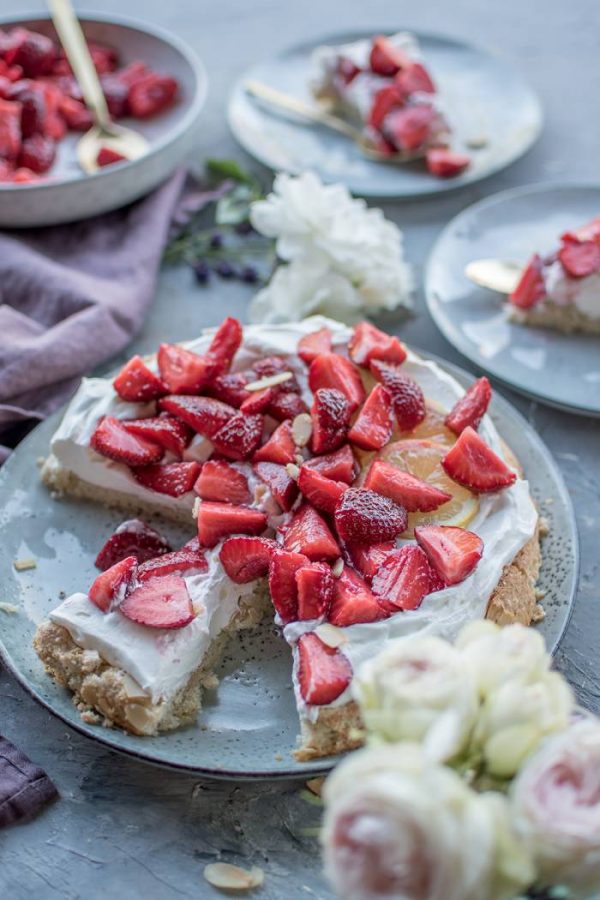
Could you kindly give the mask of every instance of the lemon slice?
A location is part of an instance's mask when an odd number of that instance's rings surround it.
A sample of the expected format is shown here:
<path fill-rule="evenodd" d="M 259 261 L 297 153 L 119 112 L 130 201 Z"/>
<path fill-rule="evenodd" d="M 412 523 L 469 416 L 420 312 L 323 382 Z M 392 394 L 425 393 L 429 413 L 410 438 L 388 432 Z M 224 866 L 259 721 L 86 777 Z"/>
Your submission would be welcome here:
<path fill-rule="evenodd" d="M 428 440 L 443 444 L 447 447 L 452 446 L 456 441 L 456 435 L 449 429 L 445 426 L 444 421 L 446 414 L 444 410 L 432 401 L 428 401 L 426 417 L 423 422 L 410 432 L 405 432 L 400 435 L 402 439 Z"/>

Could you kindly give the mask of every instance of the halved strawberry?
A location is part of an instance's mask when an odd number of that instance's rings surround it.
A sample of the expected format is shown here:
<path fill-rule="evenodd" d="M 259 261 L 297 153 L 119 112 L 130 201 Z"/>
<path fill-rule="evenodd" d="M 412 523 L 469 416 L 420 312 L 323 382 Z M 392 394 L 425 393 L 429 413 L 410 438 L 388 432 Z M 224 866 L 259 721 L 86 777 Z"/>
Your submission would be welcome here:
<path fill-rule="evenodd" d="M 531 258 L 522 275 L 518 284 L 509 297 L 510 302 L 515 306 L 522 309 L 526 309 L 535 305 L 546 293 L 545 283 L 543 275 L 543 262 L 541 258 L 538 254 L 534 254 Z"/>
<path fill-rule="evenodd" d="M 329 328 L 324 327 L 314 332 L 303 336 L 298 343 L 297 353 L 300 358 L 308 365 L 321 354 L 331 352 L 332 348 L 332 335 Z"/>
<path fill-rule="evenodd" d="M 462 582 L 474 570 L 482 556 L 484 547 L 483 542 L 479 536 L 467 530 L 454 526 L 429 525 L 415 527 L 415 538 L 427 557 L 431 565 L 446 586 Z"/>
<path fill-rule="evenodd" d="M 271 401 L 267 410 L 267 413 L 278 421 L 293 420 L 296 416 L 308 411 L 307 405 L 299 394 L 292 392 L 287 392 L 279 391 Z"/>
<path fill-rule="evenodd" d="M 427 70 L 421 63 L 414 62 L 397 74 L 395 80 L 396 85 L 407 95 L 417 92 L 422 93 L 436 93 L 436 87 Z"/>
<path fill-rule="evenodd" d="M 298 485 L 290 476 L 284 466 L 276 463 L 266 462 L 259 462 L 254 465 L 254 470 L 258 477 L 268 486 L 271 493 L 283 511 L 290 511 L 294 504 L 298 495 Z"/>
<path fill-rule="evenodd" d="M 342 481 L 348 484 L 352 484 L 356 476 L 356 463 L 350 446 L 346 444 L 338 450 L 333 453 L 312 458 L 306 461 L 304 465 L 319 472 L 324 476 L 335 481 Z"/>
<path fill-rule="evenodd" d="M 247 391 L 248 396 L 244 400 L 241 405 L 240 410 L 245 414 L 253 414 L 265 412 L 278 393 L 277 387 L 268 387 L 261 390 L 253 391 Z"/>
<path fill-rule="evenodd" d="M 364 483 L 364 487 L 390 498 L 411 512 L 419 511 L 426 512 L 434 510 L 452 498 L 451 494 L 439 489 L 383 460 L 375 460 L 371 465 Z"/>
<path fill-rule="evenodd" d="M 227 502 L 239 505 L 249 503 L 252 499 L 246 476 L 225 461 L 208 460 L 203 465 L 194 487 L 195 492 L 204 500 Z"/>
<path fill-rule="evenodd" d="M 272 554 L 277 548 L 276 542 L 267 538 L 244 536 L 227 538 L 219 551 L 219 558 L 224 569 L 231 580 L 238 584 L 249 583 L 268 574 Z"/>
<path fill-rule="evenodd" d="M 254 373 L 249 370 L 244 372 L 230 373 L 215 377 L 206 388 L 206 392 L 212 396 L 234 407 L 239 408 L 244 401 L 250 396 L 250 392 L 245 391 L 245 385 L 256 379 Z"/>
<path fill-rule="evenodd" d="M 175 629 L 188 625 L 195 617 L 193 606 L 185 580 L 179 575 L 168 575 L 148 579 L 126 596 L 119 608 L 122 614 L 134 622 L 153 628 Z"/>
<path fill-rule="evenodd" d="M 417 105 L 409 105 L 393 111 L 386 117 L 384 130 L 386 138 L 392 142 L 399 150 L 410 152 L 418 149 L 426 143 L 430 135 L 431 127 L 436 118 L 437 114 L 434 108 L 426 103 Z"/>
<path fill-rule="evenodd" d="M 273 604 L 283 623 L 286 624 L 297 619 L 298 605 L 298 589 L 296 581 L 296 572 L 309 563 L 307 557 L 300 553 L 291 552 L 284 549 L 275 549 L 272 554 L 269 569 L 269 590 Z"/>
<path fill-rule="evenodd" d="M 291 423 L 288 421 L 283 421 L 275 430 L 266 442 L 255 453 L 253 458 L 254 462 L 271 462 L 285 465 L 295 460 L 296 450 L 295 444 L 292 436 Z"/>
<path fill-rule="evenodd" d="M 122 522 L 105 543 L 97 555 L 95 565 L 104 572 L 126 557 L 134 557 L 139 564 L 171 551 L 171 547 L 165 539 L 154 529 L 144 522 L 138 519 L 133 519 Z"/>
<path fill-rule="evenodd" d="M 411 430 L 415 428 L 425 419 L 426 413 L 425 399 L 422 390 L 415 380 L 401 372 L 397 366 L 376 359 L 371 362 L 370 367 L 372 373 L 390 392 L 394 409 L 400 430 Z"/>
<path fill-rule="evenodd" d="M 407 353 L 405 348 L 397 337 L 386 334 L 367 321 L 356 324 L 353 330 L 353 334 L 348 345 L 350 357 L 357 365 L 368 366 L 372 360 L 376 359 L 399 365 L 406 359 Z"/>
<path fill-rule="evenodd" d="M 192 431 L 185 423 L 178 418 L 167 413 L 163 413 L 159 416 L 140 419 L 123 420 L 124 427 L 133 434 L 146 438 L 159 444 L 181 458 L 184 451 L 189 444 L 192 436 Z"/>
<path fill-rule="evenodd" d="M 128 556 L 113 565 L 97 577 L 90 588 L 88 597 L 104 613 L 109 611 L 114 601 L 121 601 L 135 579 L 137 567 L 137 561 L 135 556 Z"/>
<path fill-rule="evenodd" d="M 351 417 L 352 409 L 345 395 L 340 390 L 323 388 L 316 390 L 311 410 L 312 428 L 311 446 L 314 453 L 326 453 L 336 450 L 345 442 Z"/>
<path fill-rule="evenodd" d="M 125 401 L 134 402 L 149 401 L 164 396 L 167 392 L 167 388 L 158 377 L 146 366 L 141 357 L 136 355 L 126 363 L 113 382 L 113 386 L 118 395 Z"/>
<path fill-rule="evenodd" d="M 600 242 L 600 215 L 581 227 L 565 232 L 561 237 L 561 241 L 572 239 L 579 241 L 595 240 Z"/>
<path fill-rule="evenodd" d="M 379 450 L 390 440 L 393 428 L 391 395 L 383 385 L 378 384 L 373 389 L 364 404 L 354 424 L 348 433 L 348 440 L 365 450 Z"/>
<path fill-rule="evenodd" d="M 384 86 L 374 94 L 368 117 L 368 125 L 379 132 L 387 115 L 393 109 L 402 106 L 406 100 L 407 96 L 406 92 L 396 83 L 392 83 Z"/>
<path fill-rule="evenodd" d="M 495 491 L 512 485 L 516 480 L 516 475 L 471 427 L 467 426 L 460 435 L 456 443 L 440 462 L 448 475 L 456 482 L 476 492 L 482 493 Z"/>
<path fill-rule="evenodd" d="M 318 470 L 301 465 L 297 484 L 304 497 L 317 509 L 326 513 L 333 515 L 337 504 L 343 494 L 349 486 L 344 482 L 334 481 L 326 477 Z"/>
<path fill-rule="evenodd" d="M 298 593 L 298 620 L 304 620 L 317 619 L 327 614 L 333 597 L 334 581 L 330 566 L 325 563 L 313 562 L 296 571 L 296 578 Z"/>
<path fill-rule="evenodd" d="M 90 445 L 96 452 L 117 462 L 125 463 L 129 466 L 145 466 L 159 461 L 164 456 L 164 448 L 157 443 L 135 435 L 129 432 L 122 421 L 114 417 L 105 416 L 98 424 L 90 439 Z"/>
<path fill-rule="evenodd" d="M 585 277 L 600 269 L 600 244 L 594 239 L 579 241 L 575 239 L 563 237 L 563 243 L 558 253 L 558 257 L 564 269 L 568 275 L 574 278 L 580 278 Z"/>
<path fill-rule="evenodd" d="M 352 679 L 353 672 L 351 663 L 339 649 L 329 647 L 315 633 L 305 633 L 298 639 L 298 682 L 302 698 L 308 704 L 315 706 L 327 705 L 333 702 L 346 690 Z"/>
<path fill-rule="evenodd" d="M 424 552 L 417 545 L 406 545 L 389 553 L 373 577 L 372 584 L 373 593 L 379 598 L 386 609 L 391 613 L 401 610 L 413 610 L 419 607 L 423 599 L 431 591 L 430 565 Z"/>
<path fill-rule="evenodd" d="M 279 356 L 268 356 L 258 360 L 252 364 L 252 369 L 256 375 L 255 380 L 291 372 L 293 376 L 280 385 L 280 389 L 284 392 L 300 392 L 300 387 L 296 378 L 292 371 L 288 362 L 283 358 Z"/>
<path fill-rule="evenodd" d="M 390 541 L 374 544 L 351 544 L 346 547 L 350 559 L 355 569 L 361 574 L 370 582 L 387 556 L 395 547 L 395 541 Z"/>
<path fill-rule="evenodd" d="M 238 460 L 249 459 L 258 448 L 261 442 L 264 428 L 264 420 L 262 415 L 246 415 L 237 411 L 211 438 L 212 443 L 217 451 L 229 459 Z"/>
<path fill-rule="evenodd" d="M 341 575 L 334 580 L 334 587 L 333 598 L 327 620 L 332 624 L 340 627 L 376 621 L 386 618 L 388 614 L 386 610 L 380 603 L 362 577 L 349 566 L 345 565 Z"/>
<path fill-rule="evenodd" d="M 396 47 L 388 37 L 381 35 L 374 38 L 371 49 L 369 59 L 370 66 L 372 71 L 380 75 L 391 76 L 395 75 L 399 70 L 407 68 L 413 64 L 409 56 L 399 48 Z"/>
<path fill-rule="evenodd" d="M 454 177 L 462 173 L 471 164 L 471 158 L 466 154 L 457 153 L 446 148 L 438 147 L 433 147 L 427 150 L 426 157 L 426 165 L 429 172 L 437 177 L 446 178 Z"/>
<path fill-rule="evenodd" d="M 200 392 L 218 372 L 216 363 L 205 356 L 201 356 L 180 346 L 162 343 L 159 348 L 157 359 L 161 378 L 170 393 L 175 394 L 195 394 Z"/>
<path fill-rule="evenodd" d="M 358 368 L 349 360 L 334 353 L 325 353 L 316 358 L 311 364 L 309 370 L 309 387 L 314 394 L 318 389 L 329 388 L 338 390 L 345 396 L 349 403 L 352 412 L 358 408 L 364 400 L 366 396 Z"/>
<path fill-rule="evenodd" d="M 236 410 L 227 404 L 210 397 L 199 396 L 195 397 L 184 395 L 171 395 L 160 399 L 159 404 L 160 408 L 179 418 L 198 433 L 210 439 L 235 415 Z"/>
<path fill-rule="evenodd" d="M 188 575 L 199 574 L 208 570 L 208 565 L 204 553 L 200 550 L 195 551 L 185 547 L 147 561 L 140 565 L 137 572 L 137 581 L 144 581 L 150 578 L 173 574 Z"/>
<path fill-rule="evenodd" d="M 327 524 L 320 514 L 310 504 L 306 504 L 299 509 L 285 529 L 283 548 L 292 552 L 301 553 L 312 560 L 338 559 L 341 554 L 337 543 Z"/>
<path fill-rule="evenodd" d="M 192 491 L 200 473 L 200 463 L 192 462 L 179 462 L 150 465 L 134 469 L 132 474 L 139 483 L 151 490 L 174 497 L 178 497 Z"/>
<path fill-rule="evenodd" d="M 202 501 L 198 513 L 198 537 L 201 545 L 207 547 L 214 547 L 222 538 L 237 534 L 244 534 L 259 535 L 267 526 L 267 515 L 261 511 L 242 506 L 234 506 L 229 504 L 209 501 Z"/>
<path fill-rule="evenodd" d="M 390 499 L 372 491 L 360 488 L 349 488 L 342 496 L 336 508 L 335 517 L 336 528 L 341 539 L 347 543 L 377 543 L 394 539 L 407 528 L 407 510 Z"/>
<path fill-rule="evenodd" d="M 447 427 L 458 436 L 468 426 L 477 429 L 490 403 L 492 394 L 490 383 L 486 377 L 482 377 L 473 383 L 465 393 L 463 397 L 458 400 L 444 420 Z"/>
<path fill-rule="evenodd" d="M 229 371 L 234 357 L 241 344 L 243 336 L 242 326 L 238 320 L 232 317 L 227 317 L 218 328 L 212 340 L 206 355 L 213 364 L 213 376 L 219 376 Z"/>

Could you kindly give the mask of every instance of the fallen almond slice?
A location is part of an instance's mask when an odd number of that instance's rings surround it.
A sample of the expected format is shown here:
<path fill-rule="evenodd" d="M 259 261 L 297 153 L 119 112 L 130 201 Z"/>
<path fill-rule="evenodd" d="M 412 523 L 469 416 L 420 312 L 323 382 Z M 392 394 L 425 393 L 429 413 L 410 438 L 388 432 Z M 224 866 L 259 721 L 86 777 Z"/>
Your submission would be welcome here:
<path fill-rule="evenodd" d="M 294 480 L 298 479 L 300 473 L 300 469 L 296 464 L 292 463 L 288 463 L 286 466 L 286 471 L 290 478 Z"/>
<path fill-rule="evenodd" d="M 337 648 L 348 642 L 348 638 L 342 629 L 328 623 L 323 623 L 315 628 L 315 634 L 328 646 L 332 648 Z"/>
<path fill-rule="evenodd" d="M 292 435 L 294 442 L 297 447 L 303 447 L 307 445 L 310 439 L 312 432 L 312 421 L 311 416 L 307 413 L 301 413 L 295 417 L 292 423 Z"/>
<path fill-rule="evenodd" d="M 31 558 L 28 558 L 20 560 L 15 560 L 13 564 L 16 571 L 25 571 L 37 568 L 37 563 L 35 559 Z"/>
<path fill-rule="evenodd" d="M 331 569 L 333 576 L 337 578 L 340 577 L 344 569 L 344 562 L 342 558 L 339 558 L 334 564 Z"/>
<path fill-rule="evenodd" d="M 261 868 L 253 866 L 249 871 L 237 866 L 225 863 L 213 863 L 207 865 L 204 870 L 204 877 L 208 883 L 219 889 L 233 891 L 244 891 L 253 889 L 262 885 L 264 881 L 264 873 Z"/>
<path fill-rule="evenodd" d="M 310 792 L 319 797 L 321 796 L 323 786 L 325 781 L 325 777 L 320 777 L 311 779 L 306 782 L 306 786 Z"/>
<path fill-rule="evenodd" d="M 290 371 L 285 371 L 271 376 L 267 376 L 258 380 L 249 383 L 244 386 L 244 390 L 251 392 L 259 391 L 271 387 L 279 385 L 293 378 L 293 373 Z"/>
<path fill-rule="evenodd" d="M 12 614 L 16 613 L 20 610 L 16 605 L 5 602 L 0 602 L 0 611 L 4 612 L 8 614 Z"/>

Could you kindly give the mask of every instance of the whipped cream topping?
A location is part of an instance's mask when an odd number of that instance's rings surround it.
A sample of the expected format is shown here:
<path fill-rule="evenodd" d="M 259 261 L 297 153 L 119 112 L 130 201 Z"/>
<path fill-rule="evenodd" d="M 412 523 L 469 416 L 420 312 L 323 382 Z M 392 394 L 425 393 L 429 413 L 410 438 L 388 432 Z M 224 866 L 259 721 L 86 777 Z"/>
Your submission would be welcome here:
<path fill-rule="evenodd" d="M 565 271 L 559 259 L 545 267 L 543 273 L 547 298 L 559 306 L 574 305 L 582 314 L 595 319 L 600 318 L 600 270 L 582 278 L 572 278 Z M 543 298 L 539 305 L 545 303 Z"/>

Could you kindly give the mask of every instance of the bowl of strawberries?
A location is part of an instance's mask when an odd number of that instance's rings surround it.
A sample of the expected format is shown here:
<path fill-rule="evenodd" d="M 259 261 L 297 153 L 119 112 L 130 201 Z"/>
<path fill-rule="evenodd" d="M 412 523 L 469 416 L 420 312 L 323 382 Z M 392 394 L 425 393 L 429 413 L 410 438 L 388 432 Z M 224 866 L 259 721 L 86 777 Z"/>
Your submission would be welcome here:
<path fill-rule="evenodd" d="M 86 218 L 127 205 L 157 187 L 184 161 L 192 145 L 208 87 L 204 67 L 193 51 L 178 39 L 162 31 L 128 20 L 96 16 L 80 20 L 113 119 L 139 131 L 148 140 L 149 152 L 135 160 L 125 160 L 106 147 L 99 150 L 96 173 L 86 174 L 79 166 L 76 150 L 78 139 L 92 126 L 92 118 L 49 18 L 8 19 L 0 20 L 0 227 L 19 228 L 57 224 Z"/>

